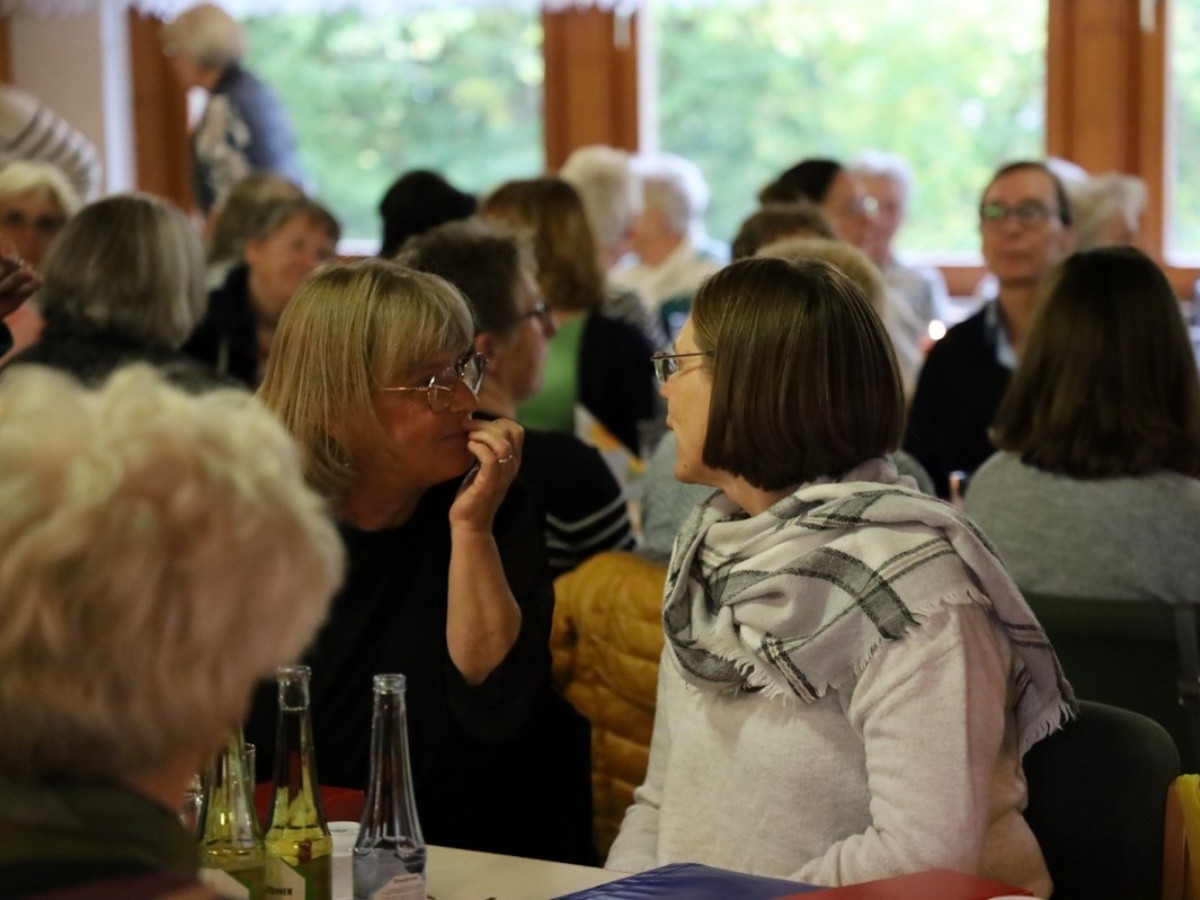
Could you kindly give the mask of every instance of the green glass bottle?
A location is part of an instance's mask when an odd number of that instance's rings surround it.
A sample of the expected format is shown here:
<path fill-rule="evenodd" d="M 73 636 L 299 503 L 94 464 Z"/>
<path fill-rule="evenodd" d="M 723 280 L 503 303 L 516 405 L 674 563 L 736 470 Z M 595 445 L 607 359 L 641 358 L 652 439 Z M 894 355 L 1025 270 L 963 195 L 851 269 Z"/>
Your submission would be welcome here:
<path fill-rule="evenodd" d="M 306 665 L 278 668 L 279 715 L 275 751 L 273 801 L 265 840 L 266 850 L 265 897 L 295 900 L 332 900 L 332 841 L 321 802 L 313 746 L 309 686 L 311 671 Z"/>
<path fill-rule="evenodd" d="M 254 805 L 252 773 L 247 769 L 243 735 L 239 730 L 231 739 L 225 750 L 210 763 L 203 778 L 203 802 L 198 829 L 200 879 L 225 897 L 258 900 L 263 896 L 265 854 L 264 843 Z"/>

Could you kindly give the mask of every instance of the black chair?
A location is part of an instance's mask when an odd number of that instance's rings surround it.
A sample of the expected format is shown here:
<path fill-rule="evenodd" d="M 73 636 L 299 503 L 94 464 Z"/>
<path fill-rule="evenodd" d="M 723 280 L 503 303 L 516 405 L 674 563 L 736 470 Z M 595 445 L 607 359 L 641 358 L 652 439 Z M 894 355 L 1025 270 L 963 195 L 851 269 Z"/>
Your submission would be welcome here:
<path fill-rule="evenodd" d="M 1034 745 L 1023 759 L 1029 790 L 1029 802 L 1025 816 L 1039 842 L 1054 883 L 1053 900 L 1160 899 L 1164 859 L 1164 826 L 1168 790 L 1182 768 L 1172 737 L 1156 722 L 1133 711 L 1081 700 L 1079 716 L 1061 730 Z"/>
<path fill-rule="evenodd" d="M 1177 608 L 1158 601 L 1089 599 L 1022 592 L 1051 641 L 1077 697 L 1133 710 L 1155 720 L 1173 736 L 1186 772 L 1200 772 L 1200 750 L 1197 739 L 1200 729 L 1200 685 L 1198 678 L 1196 618 L 1193 607 Z"/>

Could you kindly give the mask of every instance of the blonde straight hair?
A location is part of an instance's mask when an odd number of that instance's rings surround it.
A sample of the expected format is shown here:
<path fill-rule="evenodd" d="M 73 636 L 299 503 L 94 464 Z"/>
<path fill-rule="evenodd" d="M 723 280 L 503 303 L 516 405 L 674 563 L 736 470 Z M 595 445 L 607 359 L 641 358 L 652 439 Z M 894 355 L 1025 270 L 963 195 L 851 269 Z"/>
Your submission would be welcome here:
<path fill-rule="evenodd" d="M 326 497 L 335 501 L 352 480 L 353 447 L 386 440 L 371 403 L 374 389 L 398 384 L 440 354 L 469 350 L 475 332 L 471 309 L 457 289 L 440 277 L 407 269 L 389 260 L 369 259 L 347 264 L 333 264 L 317 270 L 300 287 L 281 318 L 258 396 L 278 417 L 303 449 L 308 482 Z"/>

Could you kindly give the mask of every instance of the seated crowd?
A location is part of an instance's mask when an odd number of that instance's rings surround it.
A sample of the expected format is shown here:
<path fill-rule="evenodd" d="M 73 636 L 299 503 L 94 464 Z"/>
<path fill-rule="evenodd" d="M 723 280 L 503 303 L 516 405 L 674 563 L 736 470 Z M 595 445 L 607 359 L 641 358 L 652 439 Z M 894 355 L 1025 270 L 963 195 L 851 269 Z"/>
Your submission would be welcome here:
<path fill-rule="evenodd" d="M 912 191 L 912 172 L 893 155 L 804 159 L 767 183 L 728 249 L 704 232 L 707 185 L 690 161 L 594 147 L 577 150 L 558 174 L 509 180 L 477 198 L 428 170 L 403 173 L 380 201 L 384 244 L 378 259 L 335 260 L 340 223 L 289 178 L 255 171 L 215 198 L 206 237 L 171 203 L 145 194 L 112 195 L 82 207 L 61 174 L 20 162 L 0 171 L 0 314 L 0 512 L 0 883 L 20 896 L 95 884 L 133 896 L 203 896 L 176 812 L 189 777 L 242 725 L 267 778 L 278 703 L 264 676 L 295 660 L 310 666 L 315 753 L 324 784 L 366 788 L 373 674 L 404 672 L 415 803 L 429 843 L 637 871 L 683 860 L 831 886 L 936 868 L 975 872 L 1049 897 L 1052 877 L 1026 818 L 1025 751 L 1073 719 L 1075 695 L 1022 591 L 1200 603 L 1192 561 L 1200 545 L 1200 382 L 1177 300 L 1157 264 L 1127 244 L 1142 199 L 1127 181 L 1061 176 L 1059 165 L 1024 159 L 1000 167 L 980 192 L 979 236 L 989 275 L 981 305 L 930 347 L 929 324 L 956 310 L 937 272 L 905 264 L 893 246 Z M 551 652 L 556 580 L 609 550 L 638 550 L 665 574 L 654 721 L 647 765 L 617 834 L 595 843 L 589 721 L 554 688 Z"/>

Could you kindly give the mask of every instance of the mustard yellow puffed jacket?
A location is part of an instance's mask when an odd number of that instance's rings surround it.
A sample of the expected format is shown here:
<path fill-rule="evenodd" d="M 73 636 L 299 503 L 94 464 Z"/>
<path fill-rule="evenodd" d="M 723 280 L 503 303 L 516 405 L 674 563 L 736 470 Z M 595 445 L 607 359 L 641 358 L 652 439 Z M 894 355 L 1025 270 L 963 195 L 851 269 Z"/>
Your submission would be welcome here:
<path fill-rule="evenodd" d="M 626 552 L 606 552 L 595 556 L 555 581 L 556 603 L 551 641 L 556 684 L 566 697 L 592 724 L 592 774 L 596 844 L 602 861 L 606 857 L 635 789 L 645 778 L 654 717 L 658 662 L 663 642 L 661 607 L 666 567 Z"/>

